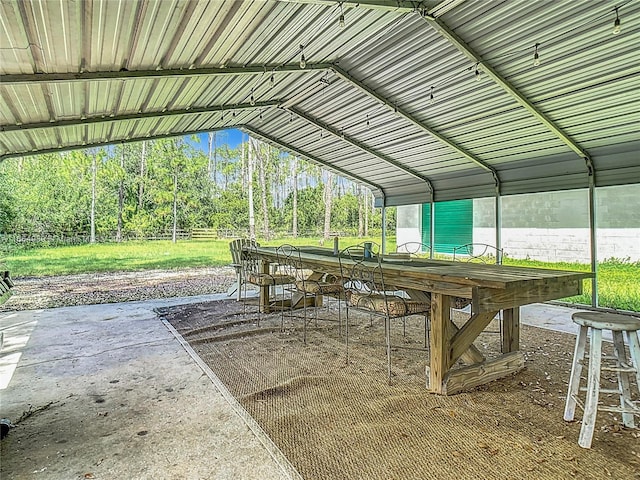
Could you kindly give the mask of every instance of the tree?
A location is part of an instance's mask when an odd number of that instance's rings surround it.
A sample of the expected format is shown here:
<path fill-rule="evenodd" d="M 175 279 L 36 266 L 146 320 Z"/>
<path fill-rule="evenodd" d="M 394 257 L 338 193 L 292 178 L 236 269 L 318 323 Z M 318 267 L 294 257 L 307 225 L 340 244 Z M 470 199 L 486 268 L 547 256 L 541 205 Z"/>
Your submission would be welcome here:
<path fill-rule="evenodd" d="M 380 210 L 370 210 L 371 193 L 304 160 L 285 154 L 270 146 L 244 137 L 237 149 L 221 143 L 219 136 L 210 138 L 209 147 L 200 148 L 191 141 L 178 139 L 149 140 L 83 151 L 39 155 L 6 160 L 0 164 L 0 228 L 5 232 L 51 233 L 64 238 L 68 233 L 85 235 L 93 241 L 114 235 L 117 240 L 132 236 L 158 235 L 169 232 L 176 241 L 178 231 L 198 227 L 210 227 L 229 230 L 235 234 L 256 236 L 257 227 L 268 237 L 276 231 L 329 235 L 332 230 L 352 231 L 367 235 L 369 226 L 380 229 Z M 386 209 L 390 229 L 395 220 L 391 209 Z M 209 170 L 215 170 L 221 177 L 219 187 Z"/>
<path fill-rule="evenodd" d="M 92 167 L 91 200 L 90 223 L 90 243 L 96 243 L 96 227 L 95 218 L 96 200 L 97 166 L 97 153 L 98 152 L 94 151 L 92 156 Z"/>
<path fill-rule="evenodd" d="M 250 141 L 247 150 L 248 151 L 247 162 L 247 175 L 249 218 L 249 235 L 251 239 L 256 239 L 255 226 L 255 216 L 253 190 L 253 168 L 255 156 L 255 152 Z M 243 153 L 244 151 L 244 142 L 243 144 Z"/>
<path fill-rule="evenodd" d="M 293 159 L 292 165 L 293 187 L 292 192 L 293 202 L 292 209 L 293 207 L 292 218 L 292 233 L 294 238 L 298 236 L 298 158 L 294 156 Z"/>
<path fill-rule="evenodd" d="M 146 151 L 147 142 L 143 140 L 141 147 L 140 162 L 140 166 L 138 184 L 138 209 L 140 212 L 143 208 L 144 183 L 145 173 Z"/>
<path fill-rule="evenodd" d="M 121 147 L 120 158 L 120 176 L 118 184 L 118 206 L 117 221 L 116 242 L 122 242 L 123 218 L 124 198 L 125 166 L 125 147 L 124 143 Z"/>
<path fill-rule="evenodd" d="M 269 225 L 269 216 L 268 193 L 267 180 L 266 176 L 267 162 L 269 158 L 270 150 L 270 145 L 263 145 L 264 149 L 260 149 L 261 145 L 256 139 L 251 139 L 253 151 L 257 162 L 258 170 L 259 184 L 261 195 L 261 206 L 263 217 L 263 230 L 264 238 L 269 239 L 271 235 Z"/>
<path fill-rule="evenodd" d="M 324 221 L 323 237 L 325 240 L 329 238 L 330 234 L 331 220 L 331 213 L 333 193 L 333 189 L 334 177 L 333 172 L 327 170 L 327 180 L 325 184 L 324 193 L 324 202 L 325 206 Z"/>

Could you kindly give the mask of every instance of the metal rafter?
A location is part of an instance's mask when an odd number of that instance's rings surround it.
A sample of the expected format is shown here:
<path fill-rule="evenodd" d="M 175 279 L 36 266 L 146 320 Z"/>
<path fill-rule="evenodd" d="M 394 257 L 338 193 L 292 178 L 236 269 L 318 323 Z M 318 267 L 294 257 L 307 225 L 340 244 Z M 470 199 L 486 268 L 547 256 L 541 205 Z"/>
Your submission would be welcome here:
<path fill-rule="evenodd" d="M 429 190 L 432 202 L 434 197 L 434 191 L 432 183 L 427 177 L 404 165 L 392 158 L 367 146 L 361 142 L 329 125 L 294 107 L 290 107 L 285 109 L 308 122 L 330 133 L 336 137 L 367 153 L 376 157 L 406 173 L 418 179 L 426 184 Z"/>
<path fill-rule="evenodd" d="M 202 130 L 203 129 L 182 132 L 158 134 L 159 135 L 146 135 L 127 139 L 111 140 L 89 143 L 82 145 L 78 145 L 40 149 L 36 151 L 30 151 L 16 152 L 0 155 L 0 161 L 11 158 L 51 153 L 55 153 L 93 148 L 103 146 L 107 146 L 116 144 L 133 143 L 148 140 L 152 140 L 186 136 L 209 132 L 220 131 L 228 129 L 230 127 L 217 127 L 212 129 Z M 241 128 L 241 126 L 236 126 L 236 128 Z"/>
<path fill-rule="evenodd" d="M 509 95 L 532 115 L 538 119 L 545 127 L 555 135 L 572 150 L 581 157 L 586 158 L 590 158 L 589 154 L 575 141 L 565 132 L 534 105 L 529 100 L 504 78 L 487 62 L 477 53 L 462 39 L 440 20 L 427 14 L 422 17 L 426 20 L 429 25 L 452 44 L 457 49 L 473 62 L 481 65 L 486 74 Z"/>
<path fill-rule="evenodd" d="M 346 178 L 350 178 L 358 182 L 368 186 L 381 192 L 381 193 L 384 198 L 384 190 L 381 186 L 345 170 L 306 152 L 299 149 L 294 146 L 269 135 L 253 127 L 246 125 L 237 127 L 251 133 L 274 145 L 276 145 L 291 153 L 308 159 L 315 163 L 322 165 L 337 172 L 342 176 Z"/>
<path fill-rule="evenodd" d="M 297 62 L 292 64 L 264 65 L 249 65 L 240 67 L 179 69 L 137 70 L 90 72 L 13 74 L 2 75 L 2 85 L 26 83 L 47 82 L 63 82 L 97 80 L 112 80 L 144 78 L 212 76 L 219 75 L 236 75 L 277 72 L 299 72 L 323 70 L 329 69 L 334 65 L 329 63 L 307 64 L 303 70 Z"/>
<path fill-rule="evenodd" d="M 369 9 L 392 11 L 402 13 L 416 11 L 420 11 L 424 9 L 433 7 L 439 4 L 440 0 L 422 1 L 400 0 L 366 0 L 363 2 L 356 0 L 343 0 L 339 2 L 335 0 L 277 0 L 284 3 L 311 4 L 329 6 L 334 6 L 338 3 L 342 3 L 344 7 L 356 8 L 361 7 Z"/>
<path fill-rule="evenodd" d="M 255 106 L 247 103 L 233 105 L 220 105 L 205 107 L 197 107 L 186 109 L 161 111 L 159 112 L 146 112 L 108 116 L 93 117 L 84 119 L 80 119 L 62 120 L 54 122 L 45 122 L 17 125 L 10 125 L 0 126 L 0 132 L 34 130 L 46 128 L 63 127 L 114 122 L 130 120 L 137 120 L 182 115 L 219 112 L 230 112 L 233 110 L 253 110 L 262 108 L 280 106 L 280 100 L 255 102 Z"/>
<path fill-rule="evenodd" d="M 407 112 L 399 108 L 388 99 L 377 92 L 363 82 L 355 78 L 347 72 L 334 64 L 331 68 L 339 77 L 353 85 L 363 92 L 385 105 L 386 107 L 395 112 L 400 116 L 449 147 L 459 154 L 485 170 L 489 171 L 493 177 L 497 188 L 499 189 L 500 181 L 497 171 L 492 167 L 458 145 L 454 142 L 419 120 Z"/>

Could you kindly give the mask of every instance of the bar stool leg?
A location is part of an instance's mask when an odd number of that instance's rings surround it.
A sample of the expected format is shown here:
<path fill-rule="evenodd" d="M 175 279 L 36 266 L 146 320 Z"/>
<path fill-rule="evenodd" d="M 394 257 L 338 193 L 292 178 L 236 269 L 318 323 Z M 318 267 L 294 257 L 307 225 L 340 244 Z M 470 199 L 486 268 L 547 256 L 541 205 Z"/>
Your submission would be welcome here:
<path fill-rule="evenodd" d="M 577 337 L 576 342 L 570 379 L 565 407 L 564 418 L 565 421 L 572 421 L 574 417 L 576 405 L 576 399 L 579 391 L 581 374 L 582 373 L 588 327 L 584 326 L 580 326 L 580 330 Z"/>
<path fill-rule="evenodd" d="M 629 408 L 629 404 L 631 401 L 630 387 L 629 372 L 623 371 L 619 371 L 617 372 L 620 395 L 620 404 L 622 409 Z M 622 368 L 622 363 L 627 363 L 627 359 L 622 331 L 613 331 L 614 349 L 614 353 L 616 357 L 617 367 Z M 634 428 L 635 426 L 633 413 L 622 413 L 623 424 L 629 428 Z"/>
<path fill-rule="evenodd" d="M 579 446 L 590 449 L 596 420 L 598 400 L 599 398 L 602 344 L 602 330 L 595 328 L 591 328 L 591 342 L 589 356 L 589 368 L 587 384 L 587 390 L 583 420 L 578 442 Z"/>

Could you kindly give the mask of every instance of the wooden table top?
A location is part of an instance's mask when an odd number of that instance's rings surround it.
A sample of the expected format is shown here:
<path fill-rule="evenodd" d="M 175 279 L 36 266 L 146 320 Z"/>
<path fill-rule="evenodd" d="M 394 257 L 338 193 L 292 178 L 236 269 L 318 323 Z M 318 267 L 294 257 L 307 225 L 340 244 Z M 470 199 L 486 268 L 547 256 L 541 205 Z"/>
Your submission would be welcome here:
<path fill-rule="evenodd" d="M 382 262 L 385 273 L 405 276 L 419 279 L 436 281 L 468 286 L 473 286 L 497 289 L 513 288 L 521 285 L 552 280 L 561 280 L 566 281 L 587 279 L 593 277 L 593 272 L 586 272 L 514 266 L 416 258 L 399 258 L 392 255 L 384 255 Z M 332 270 L 339 265 L 339 258 L 333 254 L 333 249 L 310 246 L 308 247 L 299 247 L 302 260 L 310 266 L 325 266 Z M 275 247 L 260 247 L 257 252 L 268 257 L 275 258 Z"/>

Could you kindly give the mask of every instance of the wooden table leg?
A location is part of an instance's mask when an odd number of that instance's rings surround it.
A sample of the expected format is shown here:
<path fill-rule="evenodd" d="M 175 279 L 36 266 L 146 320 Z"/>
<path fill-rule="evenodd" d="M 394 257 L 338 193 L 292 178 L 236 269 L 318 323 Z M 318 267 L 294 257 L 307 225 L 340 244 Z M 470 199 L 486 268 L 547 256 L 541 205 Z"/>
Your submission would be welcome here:
<path fill-rule="evenodd" d="M 431 324 L 430 347 L 430 359 L 429 388 L 431 392 L 441 394 L 443 393 L 445 376 L 448 372 L 451 365 L 449 360 L 451 335 L 449 331 L 450 319 L 450 297 L 443 294 L 431 293 Z"/>
<path fill-rule="evenodd" d="M 260 286 L 259 302 L 260 302 L 259 308 L 262 313 L 270 313 L 270 286 Z M 261 262 L 261 273 L 266 274 L 270 274 L 270 262 L 263 260 Z"/>
<path fill-rule="evenodd" d="M 502 337 L 501 341 L 502 353 L 507 353 L 517 351 L 519 350 L 519 341 L 520 311 L 519 307 L 508 309 L 503 310 L 502 326 Z"/>

